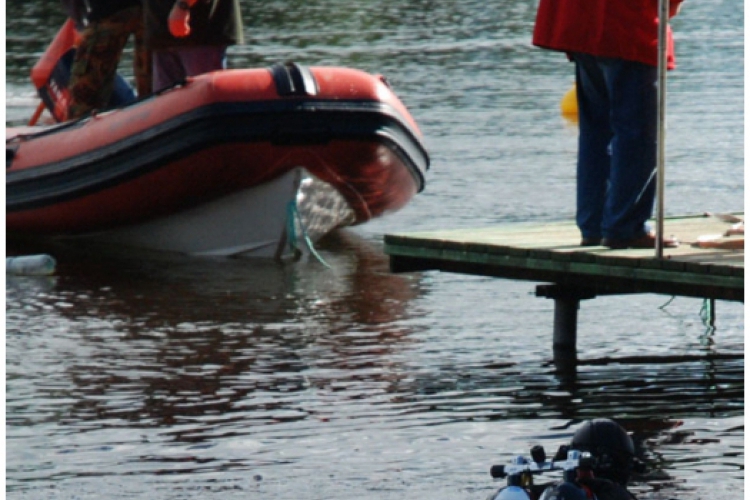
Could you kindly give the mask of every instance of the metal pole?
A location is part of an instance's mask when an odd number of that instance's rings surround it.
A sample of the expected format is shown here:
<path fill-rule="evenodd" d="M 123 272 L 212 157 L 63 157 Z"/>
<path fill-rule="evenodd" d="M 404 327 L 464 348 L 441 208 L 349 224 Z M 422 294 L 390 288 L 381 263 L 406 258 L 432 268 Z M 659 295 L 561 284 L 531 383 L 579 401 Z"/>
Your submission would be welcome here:
<path fill-rule="evenodd" d="M 657 171 L 656 180 L 657 184 L 656 201 L 656 258 L 661 259 L 663 255 L 664 221 L 665 149 L 666 115 L 666 86 L 667 64 L 667 28 L 669 20 L 669 0 L 659 0 L 658 65 L 658 75 L 657 98 L 658 102 L 657 121 Z"/>

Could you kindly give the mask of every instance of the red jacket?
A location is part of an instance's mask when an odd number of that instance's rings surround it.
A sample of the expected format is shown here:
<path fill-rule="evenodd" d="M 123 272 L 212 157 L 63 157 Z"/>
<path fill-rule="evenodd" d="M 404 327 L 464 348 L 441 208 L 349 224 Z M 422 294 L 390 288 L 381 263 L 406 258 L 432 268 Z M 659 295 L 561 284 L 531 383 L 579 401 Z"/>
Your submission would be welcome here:
<path fill-rule="evenodd" d="M 533 37 L 533 44 L 544 48 L 568 52 L 582 52 L 597 56 L 618 58 L 640 62 L 654 66 L 658 66 L 658 0 L 540 0 Z M 674 66 L 674 46 L 671 29 L 668 28 L 668 66 L 671 70 Z M 673 15 L 682 0 L 670 0 L 670 10 Z"/>

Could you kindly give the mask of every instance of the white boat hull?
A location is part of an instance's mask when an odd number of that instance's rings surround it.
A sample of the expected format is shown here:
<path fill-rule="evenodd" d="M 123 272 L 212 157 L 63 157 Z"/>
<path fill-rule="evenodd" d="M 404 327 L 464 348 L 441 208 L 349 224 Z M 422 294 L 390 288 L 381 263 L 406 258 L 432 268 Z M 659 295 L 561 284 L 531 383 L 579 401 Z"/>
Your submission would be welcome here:
<path fill-rule="evenodd" d="M 354 214 L 339 194 L 328 185 L 312 177 L 303 168 L 297 168 L 269 182 L 196 207 L 189 210 L 143 223 L 107 231 L 73 237 L 92 241 L 162 251 L 176 252 L 198 256 L 270 258 L 283 258 L 299 250 L 304 250 L 303 240 L 313 242 L 337 227 L 351 224 L 354 220 Z"/>

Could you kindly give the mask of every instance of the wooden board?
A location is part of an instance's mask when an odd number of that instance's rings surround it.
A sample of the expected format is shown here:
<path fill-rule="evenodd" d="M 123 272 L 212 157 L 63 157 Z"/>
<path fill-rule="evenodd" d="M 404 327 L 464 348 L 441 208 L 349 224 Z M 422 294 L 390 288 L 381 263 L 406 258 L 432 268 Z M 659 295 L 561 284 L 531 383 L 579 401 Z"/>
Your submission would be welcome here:
<path fill-rule="evenodd" d="M 595 293 L 660 293 L 732 300 L 744 300 L 744 250 L 722 250 L 691 247 L 701 236 L 722 234 L 731 226 L 713 217 L 699 215 L 665 219 L 665 235 L 675 235 L 682 243 L 678 248 L 664 248 L 663 258 L 657 260 L 654 249 L 613 250 L 606 247 L 579 247 L 580 233 L 573 223 L 524 224 L 385 235 L 385 251 L 390 257 L 393 272 L 403 272 L 434 269 L 444 271 L 548 282 L 586 288 Z"/>

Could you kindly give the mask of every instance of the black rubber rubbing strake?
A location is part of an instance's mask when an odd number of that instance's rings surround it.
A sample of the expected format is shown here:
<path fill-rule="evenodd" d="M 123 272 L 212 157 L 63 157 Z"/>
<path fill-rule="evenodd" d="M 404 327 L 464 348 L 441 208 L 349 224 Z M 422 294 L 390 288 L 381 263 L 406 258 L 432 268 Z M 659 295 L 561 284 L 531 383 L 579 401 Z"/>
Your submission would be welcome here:
<path fill-rule="evenodd" d="M 308 67 L 297 64 L 293 62 L 277 63 L 270 68 L 279 96 L 313 96 L 318 94 L 318 86 L 314 76 Z"/>

